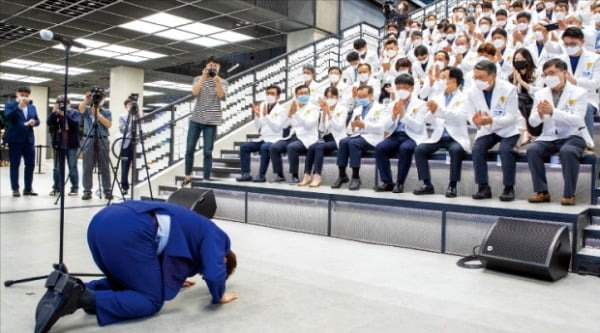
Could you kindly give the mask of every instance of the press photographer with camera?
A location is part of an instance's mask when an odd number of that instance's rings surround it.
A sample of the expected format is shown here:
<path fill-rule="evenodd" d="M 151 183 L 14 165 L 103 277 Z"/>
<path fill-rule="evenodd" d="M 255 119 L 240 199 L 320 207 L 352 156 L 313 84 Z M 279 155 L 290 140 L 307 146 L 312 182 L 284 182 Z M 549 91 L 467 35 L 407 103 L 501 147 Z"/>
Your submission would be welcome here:
<path fill-rule="evenodd" d="M 13 197 L 20 197 L 18 176 L 22 157 L 25 163 L 24 178 L 24 188 L 23 195 L 28 196 L 37 196 L 38 194 L 33 191 L 32 186 L 33 176 L 35 164 L 35 151 L 34 147 L 35 141 L 33 127 L 39 126 L 40 122 L 38 117 L 36 108 L 30 98 L 31 90 L 29 87 L 18 87 L 16 93 L 16 100 L 6 103 L 4 112 L 7 123 L 7 130 L 3 141 L 9 144 L 10 173 L 11 185 L 13 193 Z"/>
<path fill-rule="evenodd" d="M 197 97 L 195 105 L 192 112 L 188 130 L 185 160 L 185 179 L 182 185 L 188 185 L 191 181 L 191 177 L 194 161 L 194 155 L 200 134 L 203 133 L 203 151 L 204 155 L 203 168 L 203 180 L 210 180 L 212 165 L 212 154 L 216 133 L 217 125 L 220 125 L 222 121 L 222 111 L 221 102 L 225 101 L 228 85 L 227 81 L 219 76 L 219 72 L 221 64 L 221 60 L 214 56 L 208 58 L 206 66 L 203 71 L 201 76 L 195 78 L 193 83 L 192 94 Z"/>
<path fill-rule="evenodd" d="M 82 180 L 84 191 L 82 198 L 84 200 L 88 200 L 92 198 L 93 177 L 93 167 L 96 162 L 98 166 L 98 171 L 101 177 L 102 188 L 106 199 L 112 199 L 109 152 L 110 148 L 109 135 L 109 129 L 112 124 L 112 116 L 110 110 L 103 108 L 102 103 L 105 97 L 104 88 L 94 87 L 90 92 L 86 93 L 84 100 L 79 106 L 79 110 L 82 115 L 84 126 L 84 134 L 85 138 L 82 149 L 83 155 L 83 173 Z"/>
<path fill-rule="evenodd" d="M 406 20 L 408 19 L 409 3 L 406 1 L 401 1 L 398 7 L 398 11 L 394 7 L 394 0 L 385 0 L 383 7 L 383 12 L 385 19 L 385 25 L 394 23 L 398 26 L 399 32 L 405 31 Z"/>
<path fill-rule="evenodd" d="M 63 131 L 62 127 L 66 110 L 66 146 L 65 157 L 69 172 L 69 178 L 71 186 L 68 196 L 77 196 L 79 186 L 78 161 L 78 149 L 80 144 L 79 129 L 82 118 L 78 110 L 71 108 L 69 98 L 65 99 L 63 95 L 57 97 L 51 113 L 48 115 L 47 122 L 48 127 L 51 138 L 51 143 L 54 153 L 53 186 L 49 196 L 56 196 L 60 194 L 61 183 L 65 180 L 61 177 L 59 169 L 60 165 L 63 161 L 60 155 L 60 149 L 62 149 Z"/>
<path fill-rule="evenodd" d="M 129 172 L 134 157 L 135 147 L 131 142 L 133 129 L 136 124 L 133 123 L 133 113 L 137 111 L 137 108 L 132 108 L 133 103 L 137 103 L 138 94 L 132 94 L 129 98 L 124 101 L 124 112 L 119 117 L 119 131 L 123 136 L 122 148 L 120 153 L 121 163 L 121 187 L 124 195 L 127 195 L 130 185 L 128 180 Z M 120 143 L 118 147 L 121 147 Z"/>

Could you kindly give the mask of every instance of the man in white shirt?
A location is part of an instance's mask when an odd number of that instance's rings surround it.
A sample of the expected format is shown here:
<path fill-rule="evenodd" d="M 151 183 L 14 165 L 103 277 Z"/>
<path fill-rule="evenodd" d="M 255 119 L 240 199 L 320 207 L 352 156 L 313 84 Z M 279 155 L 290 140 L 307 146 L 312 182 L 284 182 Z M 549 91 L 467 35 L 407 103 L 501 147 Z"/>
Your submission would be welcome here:
<path fill-rule="evenodd" d="M 357 68 L 360 62 L 360 57 L 358 53 L 354 51 L 351 52 L 346 55 L 346 60 L 348 63 L 348 67 L 344 70 L 343 75 L 344 82 L 349 85 L 353 85 L 358 79 L 358 73 Z"/>

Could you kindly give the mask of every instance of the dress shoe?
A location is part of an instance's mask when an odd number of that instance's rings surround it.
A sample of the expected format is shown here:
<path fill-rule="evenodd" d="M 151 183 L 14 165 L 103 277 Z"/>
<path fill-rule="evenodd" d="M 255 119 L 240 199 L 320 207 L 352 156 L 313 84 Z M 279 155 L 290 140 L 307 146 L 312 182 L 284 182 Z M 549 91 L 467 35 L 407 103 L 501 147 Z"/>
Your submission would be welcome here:
<path fill-rule="evenodd" d="M 73 313 L 79 308 L 78 304 L 82 295 L 86 290 L 85 286 L 81 280 L 74 278 L 58 270 L 54 270 L 48 277 L 46 281 L 46 286 L 47 290 L 45 294 L 38 303 L 36 310 L 36 318 L 35 333 L 42 333 L 48 332 L 52 326 L 61 317 Z"/>
<path fill-rule="evenodd" d="M 17 190 L 18 191 L 13 191 L 12 197 L 13 196 L 14 197 L 20 197 L 21 195 L 19 191 Z"/>
<path fill-rule="evenodd" d="M 360 178 L 352 178 L 350 182 L 349 189 L 349 190 L 354 191 L 360 190 L 361 182 Z"/>
<path fill-rule="evenodd" d="M 114 198 L 112 194 L 113 193 L 105 193 L 104 195 L 105 199 L 110 200 L 112 200 Z"/>
<path fill-rule="evenodd" d="M 312 181 L 309 186 L 310 187 L 315 188 L 320 186 L 322 182 L 322 179 L 320 175 L 316 174 L 315 174 L 312 179 Z"/>
<path fill-rule="evenodd" d="M 275 183 L 282 183 L 286 181 L 285 177 L 281 176 L 276 176 L 276 178 L 274 180 Z"/>
<path fill-rule="evenodd" d="M 489 199 L 492 197 L 491 188 L 490 189 L 489 185 L 480 185 L 477 193 L 473 194 L 472 197 L 473 199 L 478 200 L 485 199 Z"/>
<path fill-rule="evenodd" d="M 78 194 L 78 190 L 76 189 L 71 189 L 69 193 L 68 192 L 68 196 L 77 196 Z"/>
<path fill-rule="evenodd" d="M 549 193 L 545 193 L 537 192 L 528 198 L 528 202 L 531 203 L 541 203 L 550 202 L 551 200 L 550 194 Z"/>
<path fill-rule="evenodd" d="M 390 192 L 393 190 L 394 186 L 394 184 L 392 183 L 383 183 L 374 187 L 374 190 L 377 192 Z"/>
<path fill-rule="evenodd" d="M 425 195 L 434 194 L 435 192 L 434 187 L 432 186 L 428 186 L 423 184 L 422 186 L 418 188 L 413 191 L 413 194 L 418 195 Z"/>
<path fill-rule="evenodd" d="M 38 193 L 37 193 L 32 190 L 28 190 L 30 191 L 23 191 L 23 195 L 26 196 L 38 196 Z"/>
<path fill-rule="evenodd" d="M 338 177 L 334 183 L 331 187 L 333 189 L 337 189 L 341 188 L 342 184 L 349 182 L 349 180 L 347 176 L 343 176 L 345 177 Z"/>
<path fill-rule="evenodd" d="M 245 182 L 252 181 L 252 176 L 250 174 L 246 173 L 245 173 L 235 179 L 237 180 L 235 181 L 240 182 Z"/>
<path fill-rule="evenodd" d="M 292 176 L 290 181 L 289 184 L 292 185 L 296 185 L 300 183 L 298 182 L 300 182 L 298 177 L 294 176 Z"/>
<path fill-rule="evenodd" d="M 260 176 L 256 176 L 252 181 L 258 183 L 265 183 L 267 181 L 265 175 L 258 175 Z"/>
<path fill-rule="evenodd" d="M 123 189 L 122 191 L 122 195 L 125 196 L 128 194 L 128 189 Z"/>
<path fill-rule="evenodd" d="M 52 197 L 55 197 L 59 195 L 60 193 L 61 192 L 57 190 L 53 190 L 48 194 Z"/>
<path fill-rule="evenodd" d="M 404 185 L 399 183 L 397 183 L 394 187 L 392 191 L 392 193 L 403 193 L 404 191 Z"/>
<path fill-rule="evenodd" d="M 90 200 L 92 198 L 92 194 L 88 192 L 85 192 L 82 197 L 82 200 Z"/>
<path fill-rule="evenodd" d="M 565 197 L 561 199 L 561 205 L 567 206 L 571 206 L 576 205 L 576 202 L 575 197 L 573 197 L 567 198 Z"/>
<path fill-rule="evenodd" d="M 446 190 L 445 195 L 448 198 L 456 198 L 457 196 L 457 190 L 456 186 L 453 186 L 449 185 Z"/>
<path fill-rule="evenodd" d="M 503 191 L 503 194 L 499 197 L 500 201 L 508 202 L 509 201 L 513 201 L 515 198 L 514 187 L 510 186 L 506 186 Z"/>

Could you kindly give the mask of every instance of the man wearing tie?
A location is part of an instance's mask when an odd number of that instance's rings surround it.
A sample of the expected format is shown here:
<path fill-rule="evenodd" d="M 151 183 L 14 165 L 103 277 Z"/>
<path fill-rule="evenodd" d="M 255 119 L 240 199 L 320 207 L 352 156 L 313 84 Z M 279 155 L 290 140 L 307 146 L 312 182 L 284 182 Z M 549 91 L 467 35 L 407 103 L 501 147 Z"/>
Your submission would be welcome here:
<path fill-rule="evenodd" d="M 475 174 L 475 180 L 478 185 L 478 191 L 472 196 L 475 200 L 492 198 L 492 194 L 488 181 L 487 152 L 498 143 L 500 143 L 499 152 L 502 168 L 504 189 L 500 201 L 514 201 L 514 189 L 516 174 L 516 157 L 514 149 L 520 135 L 519 121 L 520 117 L 516 87 L 508 82 L 497 78 L 497 66 L 489 60 L 482 60 L 475 65 L 474 72 L 474 87 L 468 95 L 466 111 L 472 124 L 478 128 L 472 151 L 472 156 Z"/>
<path fill-rule="evenodd" d="M 6 103 L 4 112 L 8 125 L 4 140 L 9 145 L 10 175 L 11 185 L 14 197 L 20 197 L 18 176 L 21 159 L 22 157 L 25 163 L 24 176 L 24 188 L 23 195 L 28 196 L 34 196 L 38 195 L 32 190 L 32 183 L 35 164 L 35 154 L 34 145 L 35 141 L 33 127 L 39 126 L 40 122 L 36 109 L 29 97 L 32 90 L 28 87 L 19 87 L 16 92 L 16 100 Z"/>
<path fill-rule="evenodd" d="M 586 141 L 592 141 L 586 128 L 584 119 L 586 112 L 586 90 L 573 85 L 567 81 L 568 71 L 567 63 L 559 59 L 552 59 L 545 63 L 543 69 L 546 88 L 542 89 L 535 94 L 535 100 L 529 122 L 533 126 L 544 125 L 542 134 L 527 150 L 528 161 L 535 193 L 527 200 L 532 203 L 550 202 L 544 162 L 553 154 L 558 153 L 562 167 L 564 185 L 562 205 L 575 205 L 575 192 L 579 171 L 580 159 L 586 146 Z"/>

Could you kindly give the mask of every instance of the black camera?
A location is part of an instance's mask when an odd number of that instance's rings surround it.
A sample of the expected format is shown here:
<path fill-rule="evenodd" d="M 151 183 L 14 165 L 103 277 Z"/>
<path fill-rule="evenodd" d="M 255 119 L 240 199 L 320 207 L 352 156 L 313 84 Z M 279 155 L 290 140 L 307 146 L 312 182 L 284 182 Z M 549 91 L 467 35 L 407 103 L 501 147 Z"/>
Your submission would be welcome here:
<path fill-rule="evenodd" d="M 133 102 L 137 102 L 139 97 L 139 94 L 137 93 L 132 93 L 128 98 L 129 100 Z"/>
<path fill-rule="evenodd" d="M 95 86 L 91 89 L 92 104 L 95 106 L 99 106 L 105 96 L 105 92 L 104 88 Z"/>
<path fill-rule="evenodd" d="M 213 77 L 217 76 L 217 70 L 212 68 L 210 70 L 209 68 L 208 74 L 211 78 L 215 78 Z"/>
<path fill-rule="evenodd" d="M 128 98 L 131 104 L 129 111 L 132 115 L 137 115 L 139 111 L 138 103 L 139 94 L 137 93 L 131 93 Z"/>

